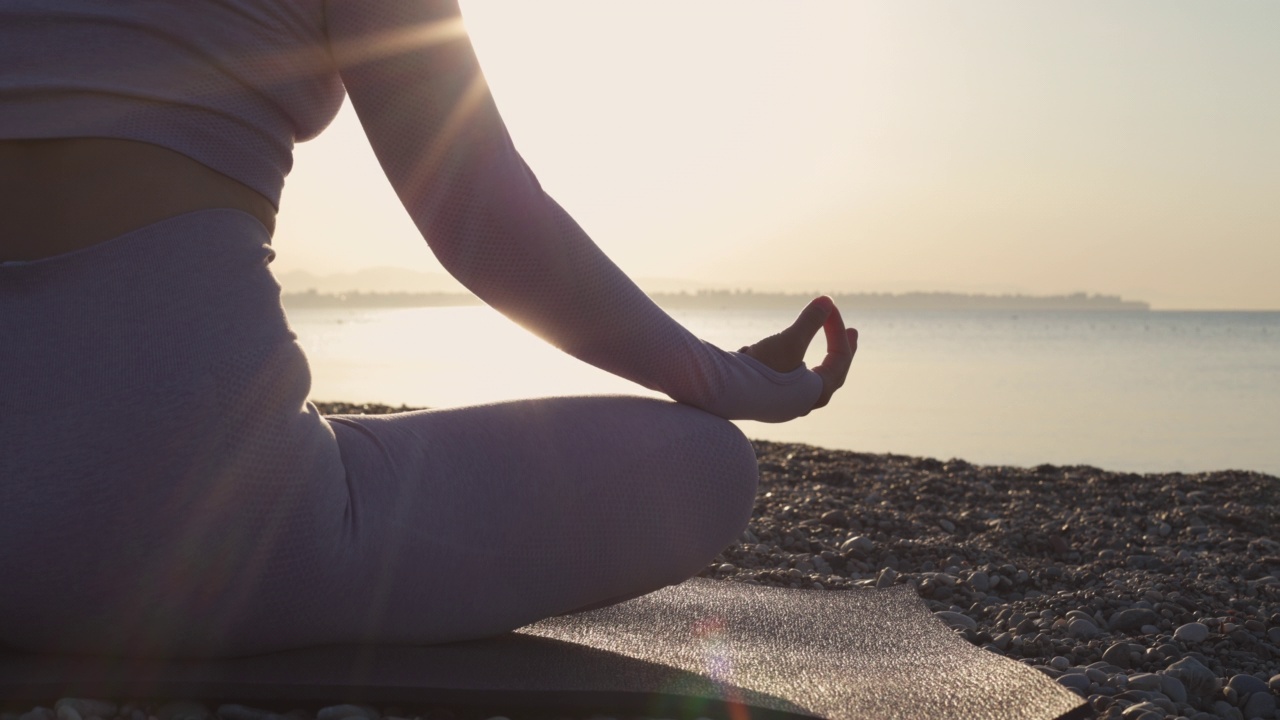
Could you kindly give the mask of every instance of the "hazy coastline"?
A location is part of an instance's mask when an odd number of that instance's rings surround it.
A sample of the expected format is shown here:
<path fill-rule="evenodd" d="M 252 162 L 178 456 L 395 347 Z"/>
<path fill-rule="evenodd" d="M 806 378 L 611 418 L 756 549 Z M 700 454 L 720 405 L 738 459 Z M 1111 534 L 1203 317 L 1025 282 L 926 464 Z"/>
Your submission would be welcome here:
<path fill-rule="evenodd" d="M 1124 299 L 1118 296 L 1080 293 L 1042 296 L 1015 294 L 993 295 L 938 292 L 911 292 L 907 293 L 830 293 L 838 305 L 843 309 L 926 310 L 1069 311 L 1150 311 L 1150 305 L 1143 301 Z M 471 306 L 483 304 L 481 300 L 468 292 L 319 292 L 313 289 L 305 292 L 287 292 L 281 297 L 285 306 L 296 308 L 390 308 Z M 749 290 L 699 290 L 691 292 L 653 292 L 649 296 L 662 308 L 711 310 L 724 309 L 795 309 L 822 292 L 804 293 L 756 292 Z"/>

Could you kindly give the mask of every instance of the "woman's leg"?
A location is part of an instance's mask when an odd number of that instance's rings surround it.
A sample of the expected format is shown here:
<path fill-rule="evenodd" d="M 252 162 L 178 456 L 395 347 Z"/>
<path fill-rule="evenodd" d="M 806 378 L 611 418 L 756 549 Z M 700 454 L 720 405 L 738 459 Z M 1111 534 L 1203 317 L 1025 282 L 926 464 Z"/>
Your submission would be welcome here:
<path fill-rule="evenodd" d="M 758 472 L 752 447 L 733 424 L 685 405 L 634 397 L 580 397 L 539 399 L 456 409 L 377 416 L 330 417 L 346 468 L 350 492 L 348 560 L 334 620 L 357 632 L 336 641 L 437 642 L 497 634 L 545 617 L 640 595 L 694 575 L 744 529 L 752 510 Z"/>

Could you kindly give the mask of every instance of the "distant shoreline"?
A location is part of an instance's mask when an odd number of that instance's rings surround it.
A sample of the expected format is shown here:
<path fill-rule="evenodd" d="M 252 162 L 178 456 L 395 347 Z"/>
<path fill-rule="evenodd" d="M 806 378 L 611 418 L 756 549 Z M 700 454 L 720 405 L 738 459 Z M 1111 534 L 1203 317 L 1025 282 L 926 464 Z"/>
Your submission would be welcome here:
<path fill-rule="evenodd" d="M 1036 311 L 1150 311 L 1149 302 L 1125 300 L 1118 296 L 1080 293 L 1048 296 L 1008 295 L 976 295 L 957 293 L 916 292 L 898 294 L 884 293 L 830 294 L 840 307 L 850 309 Z M 410 293 L 406 292 L 371 292 L 323 293 L 313 291 L 284 293 L 282 300 L 286 308 L 393 308 L 473 306 L 483 304 L 480 299 L 469 293 L 445 292 Z M 794 310 L 819 293 L 776 293 L 745 291 L 704 290 L 696 292 L 651 293 L 650 297 L 662 308 L 679 310 L 778 309 Z"/>

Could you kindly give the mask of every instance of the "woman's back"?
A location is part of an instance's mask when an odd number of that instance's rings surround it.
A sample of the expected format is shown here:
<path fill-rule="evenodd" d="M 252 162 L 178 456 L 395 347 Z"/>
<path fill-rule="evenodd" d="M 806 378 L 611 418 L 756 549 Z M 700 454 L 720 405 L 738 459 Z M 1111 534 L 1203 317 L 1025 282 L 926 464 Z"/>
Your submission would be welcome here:
<path fill-rule="evenodd" d="M 325 39 L 324 2 L 121 2 L 11 0 L 0 4 L 0 177 L 0 261 L 31 260 L 84 247 L 156 221 L 201 208 L 228 207 L 251 213 L 271 231 L 284 177 L 291 168 L 293 143 L 315 136 L 332 120 L 344 94 Z"/>
<path fill-rule="evenodd" d="M 314 137 L 332 120 L 342 101 L 343 89 L 327 43 L 323 0 L 278 1 L 248 0 L 166 2 L 155 0 L 103 3 L 90 0 L 8 0 L 0 5 L 0 100 L 6 111 L 0 115 L 0 139 L 111 138 L 135 140 L 172 149 L 248 186 L 278 205 L 283 179 L 291 169 L 293 143 Z"/>

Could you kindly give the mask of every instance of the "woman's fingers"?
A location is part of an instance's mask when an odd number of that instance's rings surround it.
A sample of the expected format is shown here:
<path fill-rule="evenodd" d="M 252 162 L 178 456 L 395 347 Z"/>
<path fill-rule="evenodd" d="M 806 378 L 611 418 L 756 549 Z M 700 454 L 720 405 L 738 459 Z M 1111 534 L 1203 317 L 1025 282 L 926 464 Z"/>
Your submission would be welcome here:
<path fill-rule="evenodd" d="M 824 385 L 823 391 L 815 408 L 824 407 L 832 396 L 844 383 L 856 352 L 858 335 L 857 330 L 852 328 L 845 328 L 842 318 L 838 310 L 833 305 L 831 311 L 826 318 L 823 326 L 827 341 L 827 351 L 821 364 L 813 370 L 822 377 Z"/>
<path fill-rule="evenodd" d="M 824 407 L 833 395 L 844 383 L 857 347 L 857 329 L 845 328 L 841 314 L 830 297 L 822 296 L 811 301 L 801 312 L 790 326 L 778 333 L 739 350 L 778 372 L 787 372 L 799 366 L 811 341 L 820 329 L 824 331 L 827 345 L 824 360 L 813 369 L 823 379 L 823 390 L 814 408 Z"/>
<path fill-rule="evenodd" d="M 801 312 L 793 323 L 783 333 L 789 335 L 791 340 L 800 344 L 806 348 L 817 332 L 825 326 L 830 316 L 834 313 L 838 315 L 833 302 L 829 297 L 823 296 L 811 301 Z"/>
<path fill-rule="evenodd" d="M 777 333 L 761 340 L 753 345 L 744 347 L 739 351 L 752 357 L 778 372 L 787 372 L 796 368 L 802 363 L 808 346 L 819 330 L 823 328 L 829 315 L 834 309 L 834 305 L 828 297 L 821 297 L 810 302 L 791 325 Z"/>

